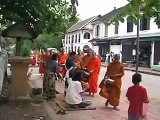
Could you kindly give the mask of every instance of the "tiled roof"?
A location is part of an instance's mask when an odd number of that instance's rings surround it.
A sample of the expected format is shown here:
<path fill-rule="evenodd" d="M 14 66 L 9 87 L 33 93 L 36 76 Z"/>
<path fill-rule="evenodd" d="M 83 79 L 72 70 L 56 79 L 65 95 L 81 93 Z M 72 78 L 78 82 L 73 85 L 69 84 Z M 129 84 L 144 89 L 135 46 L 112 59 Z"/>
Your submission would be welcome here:
<path fill-rule="evenodd" d="M 102 16 L 98 19 L 97 19 L 93 22 L 98 21 L 104 21 L 112 17 L 112 16 L 119 15 L 126 11 L 127 11 L 128 7 L 128 4 L 124 6 L 113 10 L 110 12 Z"/>
<path fill-rule="evenodd" d="M 78 22 L 68 29 L 67 33 L 68 31 L 68 33 L 71 32 L 81 29 L 87 24 L 96 18 L 95 16 L 90 18 L 89 18 L 85 20 Z"/>

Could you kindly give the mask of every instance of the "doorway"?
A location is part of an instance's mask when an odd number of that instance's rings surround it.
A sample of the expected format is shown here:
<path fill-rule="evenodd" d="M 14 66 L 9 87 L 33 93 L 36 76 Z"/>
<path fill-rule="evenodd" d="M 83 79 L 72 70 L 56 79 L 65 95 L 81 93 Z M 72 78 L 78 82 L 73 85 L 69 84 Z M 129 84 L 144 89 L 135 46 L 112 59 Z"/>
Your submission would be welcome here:
<path fill-rule="evenodd" d="M 142 41 L 140 42 L 139 51 L 139 66 L 146 67 L 150 67 L 150 61 L 151 57 L 150 59 L 151 55 L 151 42 L 149 41 Z"/>

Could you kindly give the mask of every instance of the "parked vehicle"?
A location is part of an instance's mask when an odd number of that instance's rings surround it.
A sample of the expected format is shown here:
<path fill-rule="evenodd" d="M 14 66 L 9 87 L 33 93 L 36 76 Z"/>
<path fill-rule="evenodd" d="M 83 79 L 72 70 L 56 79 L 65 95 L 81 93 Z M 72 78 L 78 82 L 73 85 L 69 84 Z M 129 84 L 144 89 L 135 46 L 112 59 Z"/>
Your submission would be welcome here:
<path fill-rule="evenodd" d="M 57 53 L 58 53 L 58 50 L 55 48 L 47 48 L 47 52 L 48 51 L 52 50 L 52 52 Z"/>

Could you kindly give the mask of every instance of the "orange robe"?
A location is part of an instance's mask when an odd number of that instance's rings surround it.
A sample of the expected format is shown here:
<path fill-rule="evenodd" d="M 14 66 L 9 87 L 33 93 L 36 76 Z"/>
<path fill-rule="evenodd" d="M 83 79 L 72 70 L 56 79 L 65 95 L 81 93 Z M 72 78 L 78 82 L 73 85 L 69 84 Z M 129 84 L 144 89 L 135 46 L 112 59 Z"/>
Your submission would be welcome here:
<path fill-rule="evenodd" d="M 58 64 L 65 64 L 67 59 L 67 55 L 65 53 L 61 53 L 58 58 Z"/>
<path fill-rule="evenodd" d="M 39 67 L 39 72 L 40 74 L 44 74 L 45 70 L 45 66 L 44 65 L 46 61 L 46 54 L 40 54 L 39 57 L 40 66 Z"/>
<path fill-rule="evenodd" d="M 58 58 L 58 64 L 60 65 L 61 64 L 65 64 L 68 56 L 66 55 L 68 54 L 62 53 L 61 53 Z M 60 73 L 62 76 L 63 77 L 65 77 L 66 71 L 65 67 L 66 66 L 62 67 L 61 66 Z"/>
<path fill-rule="evenodd" d="M 107 99 L 108 100 L 110 105 L 114 106 L 118 106 L 119 104 L 121 90 L 121 86 L 122 82 L 121 83 L 121 78 L 124 74 L 124 69 L 123 64 L 118 61 L 115 61 L 111 62 L 108 66 L 106 74 L 106 76 L 109 76 L 117 74 L 119 75 L 115 77 L 109 77 L 114 80 L 115 80 L 115 85 L 113 86 L 106 85 L 106 87 L 109 87 L 106 89 L 110 89 L 107 94 L 108 94 Z"/>
<path fill-rule="evenodd" d="M 87 67 L 87 66 L 92 58 L 91 56 L 87 55 L 85 55 L 82 59 L 81 67 L 83 68 Z"/>
<path fill-rule="evenodd" d="M 74 62 L 75 66 L 79 69 L 81 69 L 81 65 L 83 57 L 83 55 L 77 55 L 74 60 Z"/>
<path fill-rule="evenodd" d="M 89 92 L 92 93 L 97 93 L 98 78 L 99 72 L 99 64 L 100 66 L 98 59 L 96 57 L 92 57 L 92 58 L 89 63 L 87 67 L 86 66 L 87 70 L 91 73 L 91 75 L 89 79 Z"/>

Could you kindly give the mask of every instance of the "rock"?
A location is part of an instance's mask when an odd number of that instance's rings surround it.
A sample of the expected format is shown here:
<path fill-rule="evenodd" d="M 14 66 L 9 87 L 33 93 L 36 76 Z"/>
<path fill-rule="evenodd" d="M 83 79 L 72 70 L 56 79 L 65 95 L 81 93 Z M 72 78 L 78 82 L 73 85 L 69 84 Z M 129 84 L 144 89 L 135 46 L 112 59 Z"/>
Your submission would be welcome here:
<path fill-rule="evenodd" d="M 29 114 L 25 114 L 22 116 L 27 117 L 29 116 Z"/>

